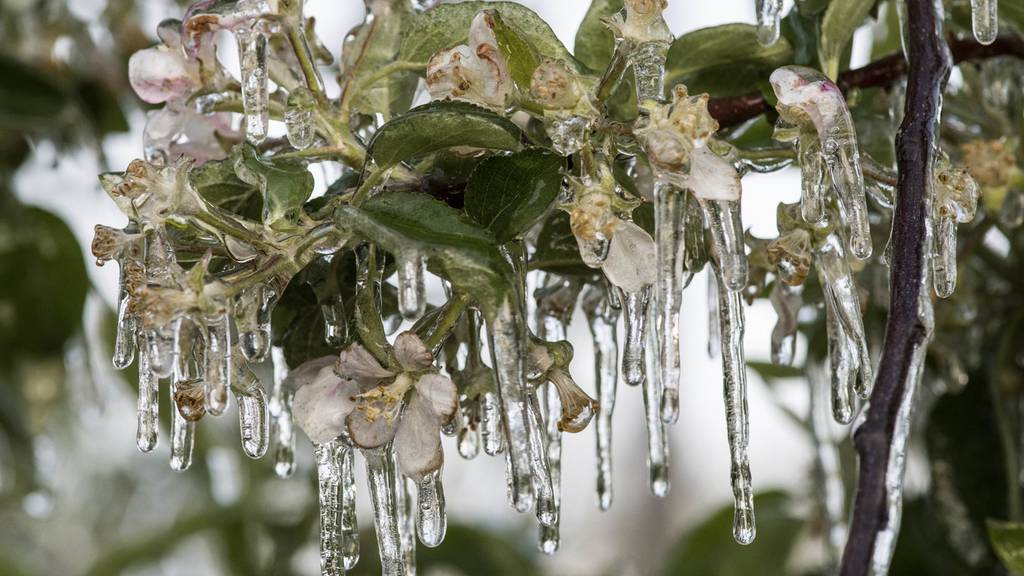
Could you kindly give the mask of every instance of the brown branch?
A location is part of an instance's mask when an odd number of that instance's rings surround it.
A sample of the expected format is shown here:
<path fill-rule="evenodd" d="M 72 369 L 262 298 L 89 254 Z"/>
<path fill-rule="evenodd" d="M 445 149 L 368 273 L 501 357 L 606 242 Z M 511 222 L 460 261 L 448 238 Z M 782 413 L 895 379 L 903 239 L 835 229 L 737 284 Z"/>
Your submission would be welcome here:
<path fill-rule="evenodd" d="M 892 235 L 893 248 L 890 305 L 884 344 L 874 385 L 864 419 L 854 432 L 854 444 L 859 457 L 858 481 L 849 534 L 841 565 L 841 576 L 864 576 L 869 573 L 879 532 L 894 522 L 889 516 L 886 488 L 892 444 L 901 403 L 912 376 L 912 364 L 916 348 L 925 345 L 926 328 L 919 314 L 919 299 L 930 295 L 921 294 L 924 279 L 927 206 L 926 197 L 936 145 L 941 95 L 951 68 L 951 57 L 941 34 L 941 19 L 932 0 L 906 0 L 909 25 L 908 47 L 910 60 L 903 122 L 896 137 L 898 180 Z"/>
<path fill-rule="evenodd" d="M 860 68 L 845 71 L 839 75 L 837 84 L 844 93 L 856 88 L 888 87 L 907 74 L 907 63 L 902 54 L 896 53 L 879 59 Z M 769 111 L 771 108 L 759 90 L 742 95 L 722 98 L 712 98 L 708 105 L 711 115 L 715 117 L 721 127 L 733 126 Z M 990 45 L 982 45 L 972 40 L 959 39 L 951 35 L 947 41 L 955 63 L 991 58 L 996 56 L 1011 55 L 1024 58 L 1024 40 L 1019 36 L 1002 36 Z"/>

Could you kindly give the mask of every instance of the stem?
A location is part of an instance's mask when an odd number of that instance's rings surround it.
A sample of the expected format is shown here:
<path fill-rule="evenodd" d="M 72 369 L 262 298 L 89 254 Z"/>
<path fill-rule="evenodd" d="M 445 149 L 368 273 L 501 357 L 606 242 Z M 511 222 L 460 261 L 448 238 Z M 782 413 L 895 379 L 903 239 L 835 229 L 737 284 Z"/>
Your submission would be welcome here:
<path fill-rule="evenodd" d="M 214 213 L 215 208 L 210 206 L 210 210 L 199 210 L 192 216 L 198 221 L 222 233 L 233 237 L 254 247 L 265 251 L 272 252 L 277 250 L 276 246 L 267 242 L 258 234 L 250 230 L 242 225 L 232 221 L 221 215 Z"/>
<path fill-rule="evenodd" d="M 376 302 L 377 264 L 378 255 L 376 247 L 371 244 L 367 249 L 365 278 L 361 278 L 360 288 L 356 297 L 356 324 L 360 342 L 383 366 L 396 366 L 398 362 L 394 359 L 386 337 L 381 319 L 381 314 Z"/>
<path fill-rule="evenodd" d="M 365 178 L 354 193 L 351 199 L 351 204 L 358 207 L 366 198 L 372 189 L 382 182 L 386 177 L 388 170 L 377 169 L 371 172 L 369 176 Z"/>
<path fill-rule="evenodd" d="M 290 21 L 287 25 L 287 35 L 297 58 L 309 89 L 315 96 L 319 104 L 324 105 L 328 101 L 322 85 L 322 80 L 315 64 L 301 25 Z"/>
<path fill-rule="evenodd" d="M 450 333 L 460 319 L 468 304 L 468 298 L 464 293 L 456 292 L 449 301 L 443 313 L 437 320 L 432 331 L 424 340 L 425 345 L 429 350 L 433 350 L 441 344 Z"/>
<path fill-rule="evenodd" d="M 848 70 L 840 74 L 836 83 L 844 93 L 855 88 L 888 87 L 908 73 L 908 64 L 901 54 L 894 54 L 879 59 L 861 68 Z M 742 95 L 724 98 L 712 98 L 708 105 L 709 111 L 722 128 L 739 124 L 769 111 L 771 107 L 759 90 Z M 954 63 L 989 58 L 1002 55 L 1014 55 L 1024 59 L 1024 39 L 1018 36 L 1000 36 L 992 45 L 984 46 L 972 40 L 963 40 L 953 37 L 949 37 L 949 47 L 952 52 Z"/>
<path fill-rule="evenodd" d="M 362 78 L 356 83 L 354 93 L 359 93 L 367 89 L 379 81 L 392 74 L 404 71 L 420 71 L 425 69 L 427 64 L 422 62 L 400 61 L 396 61 L 382 67 Z"/>
<path fill-rule="evenodd" d="M 596 89 L 594 105 L 598 110 L 611 94 L 614 89 L 619 83 L 626 68 L 627 60 L 625 53 L 629 50 L 622 45 L 627 41 L 622 41 L 616 46 L 611 60 Z"/>
<path fill-rule="evenodd" d="M 937 11 L 932 0 L 906 0 L 910 24 L 907 41 L 910 61 L 904 119 L 896 138 L 898 189 L 892 229 L 893 256 L 889 313 L 884 344 L 871 397 L 862 422 L 854 432 L 854 444 L 860 459 L 857 491 L 852 512 L 851 526 L 841 565 L 841 576 L 860 576 L 869 574 L 878 533 L 889 521 L 886 494 L 886 476 L 898 412 L 910 371 L 914 350 L 923 343 L 927 333 L 918 313 L 925 267 L 926 201 L 936 146 L 941 94 L 951 68 L 950 56 L 941 33 L 941 7 Z"/>

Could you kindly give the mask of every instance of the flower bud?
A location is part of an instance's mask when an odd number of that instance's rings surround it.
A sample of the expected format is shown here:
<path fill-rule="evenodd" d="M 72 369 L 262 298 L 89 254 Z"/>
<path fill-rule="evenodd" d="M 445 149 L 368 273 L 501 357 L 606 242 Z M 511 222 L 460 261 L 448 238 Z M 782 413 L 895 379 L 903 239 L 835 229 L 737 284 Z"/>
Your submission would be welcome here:
<path fill-rule="evenodd" d="M 783 234 L 767 245 L 767 255 L 769 260 L 776 268 L 779 279 L 785 284 L 791 286 L 802 285 L 809 273 L 811 262 L 811 240 L 810 233 L 805 230 L 798 228 Z"/>
<path fill-rule="evenodd" d="M 545 58 L 543 62 L 536 68 L 531 78 L 530 87 L 530 92 L 533 98 L 545 109 L 558 110 L 566 110 L 575 108 L 582 95 L 576 79 L 564 61 Z"/>
<path fill-rule="evenodd" d="M 718 128 L 718 123 L 707 110 L 708 97 L 706 93 L 691 97 L 685 85 L 679 84 L 673 90 L 673 100 L 672 104 L 654 105 L 648 110 L 648 118 L 640 120 L 635 132 L 648 156 L 649 161 L 655 169 L 665 172 L 682 172 L 688 168 L 690 154 L 695 148 L 703 146 Z"/>
<path fill-rule="evenodd" d="M 129 81 L 136 94 L 146 103 L 157 104 L 172 100 L 182 100 L 194 92 L 201 84 L 198 63 L 188 60 L 182 50 L 161 45 L 135 52 L 129 59 Z"/>
<path fill-rule="evenodd" d="M 474 17 L 469 34 L 469 45 L 462 45 L 433 54 L 427 64 L 426 77 L 427 90 L 434 100 L 448 98 L 464 100 L 494 108 L 504 108 L 512 84 L 506 63 L 498 49 L 493 29 L 493 19 L 487 12 L 481 11 Z"/>

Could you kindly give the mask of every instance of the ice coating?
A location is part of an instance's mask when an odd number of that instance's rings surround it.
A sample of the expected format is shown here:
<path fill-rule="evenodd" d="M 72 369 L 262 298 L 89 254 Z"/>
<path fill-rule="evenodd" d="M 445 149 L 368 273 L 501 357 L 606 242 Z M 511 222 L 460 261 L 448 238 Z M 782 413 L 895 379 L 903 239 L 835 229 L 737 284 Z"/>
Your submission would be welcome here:
<path fill-rule="evenodd" d="M 399 307 L 403 317 L 408 320 L 414 320 L 422 316 L 425 309 L 426 301 L 424 295 L 424 260 L 416 251 L 407 251 L 400 256 L 398 264 L 398 285 Z"/>
<path fill-rule="evenodd" d="M 661 408 L 665 423 L 674 424 L 678 417 L 678 403 L 680 371 L 679 342 L 679 317 L 682 290 L 685 283 L 684 274 L 686 210 L 686 197 L 684 192 L 661 180 L 655 186 L 656 272 L 654 298 L 656 325 L 658 376 L 664 391 Z"/>
<path fill-rule="evenodd" d="M 589 328 L 592 336 L 595 361 L 595 383 L 600 406 L 596 423 L 597 478 L 596 485 L 596 497 L 599 509 L 605 511 L 610 508 L 613 496 L 612 451 L 612 417 L 615 404 L 619 365 L 618 360 L 617 323 L 620 310 L 611 306 L 608 300 L 607 291 L 593 286 L 589 286 L 583 296 L 583 309 L 587 317 Z"/>
<path fill-rule="evenodd" d="M 150 368 L 149 353 L 141 350 L 139 357 L 139 376 L 137 410 L 137 445 L 140 451 L 146 453 L 150 452 L 156 447 L 158 440 L 159 414 L 159 379 Z"/>
<path fill-rule="evenodd" d="M 818 162 L 822 162 L 827 170 L 840 204 L 842 222 L 848 230 L 850 252 L 859 259 L 868 259 L 872 251 L 862 170 L 855 129 L 842 92 L 832 81 L 816 70 L 798 66 L 785 66 L 775 70 L 769 78 L 778 101 L 776 107 L 783 122 L 799 127 L 801 132 L 815 131 L 821 151 L 819 156 L 810 151 L 802 151 L 800 155 L 802 171 L 806 165 L 810 175 L 805 177 L 805 194 L 822 169 Z M 806 213 L 812 217 L 817 215 L 817 207 L 807 207 Z M 803 150 L 810 144 L 805 137 L 800 137 L 800 145 Z"/>
<path fill-rule="evenodd" d="M 446 516 L 444 494 L 441 478 L 441 470 L 439 469 L 426 475 L 418 484 L 416 528 L 418 538 L 422 544 L 431 548 L 439 546 L 444 538 L 446 530 Z"/>
<path fill-rule="evenodd" d="M 779 281 L 774 283 L 769 298 L 777 316 L 777 321 L 771 335 L 771 357 L 773 364 L 784 366 L 792 365 L 795 354 L 795 348 L 797 336 L 799 310 L 803 303 L 801 287 L 795 287 Z"/>
<path fill-rule="evenodd" d="M 233 372 L 230 321 L 229 313 L 220 314 L 206 318 L 207 330 L 207 348 L 205 356 L 206 366 L 205 372 L 206 380 L 206 411 L 210 414 L 216 416 L 221 415 L 227 406 L 229 389 Z"/>
<path fill-rule="evenodd" d="M 746 285 L 748 269 L 743 234 L 743 228 L 740 216 L 740 201 L 724 200 L 702 200 L 701 205 L 712 242 L 712 254 L 718 259 L 721 272 L 718 280 L 730 291 L 739 291 Z"/>
<path fill-rule="evenodd" d="M 320 564 L 321 576 L 343 576 L 345 572 L 340 543 L 341 505 L 341 491 L 343 471 L 342 461 L 344 452 L 348 449 L 340 438 L 328 442 L 314 445 L 314 451 L 318 477 Z"/>
<path fill-rule="evenodd" d="M 998 34 L 998 0 L 971 0 L 972 29 L 975 39 L 980 43 L 984 45 L 988 45 L 994 42 Z"/>
<path fill-rule="evenodd" d="M 932 226 L 931 259 L 933 287 L 937 296 L 944 298 L 951 296 L 956 287 L 957 275 L 956 249 L 957 245 L 957 224 L 971 222 L 975 217 L 980 190 L 977 181 L 963 168 L 951 166 L 948 160 L 941 156 L 936 159 L 933 169 L 933 180 L 931 188 L 934 195 L 931 214 Z"/>
<path fill-rule="evenodd" d="M 625 382 L 634 387 L 644 382 L 646 376 L 645 355 L 644 349 L 646 334 L 647 310 L 651 291 L 649 287 L 637 292 L 622 292 L 620 298 L 623 303 L 626 340 L 622 356 L 622 372 Z M 660 395 L 657 403 L 660 410 Z"/>
<path fill-rule="evenodd" d="M 780 28 L 783 6 L 783 0 L 755 0 L 755 12 L 757 17 L 758 29 L 758 39 L 759 43 L 766 46 L 774 44 L 778 39 L 780 35 Z"/>
<path fill-rule="evenodd" d="M 268 413 L 270 417 L 270 449 L 273 456 L 275 473 L 282 478 L 290 477 L 294 473 L 295 467 L 295 437 L 292 410 L 294 391 L 283 385 L 289 370 L 282 347 L 276 346 L 271 349 L 271 355 L 273 367 L 273 383 L 270 397 L 268 403 Z"/>
<path fill-rule="evenodd" d="M 251 27 L 242 26 L 234 31 L 238 44 L 241 73 L 241 88 L 244 113 L 244 122 L 246 139 L 256 146 L 264 141 L 267 135 L 269 116 L 269 103 L 267 57 L 268 44 L 266 36 L 257 24 Z"/>
<path fill-rule="evenodd" d="M 404 486 L 398 486 L 394 453 L 390 446 L 362 451 L 366 462 L 369 491 L 374 514 L 374 522 L 383 576 L 405 576 L 407 572 L 402 546 L 399 523 L 399 490 L 404 491 Z"/>
<path fill-rule="evenodd" d="M 661 400 L 663 396 L 659 378 L 646 377 L 642 379 L 642 386 L 647 436 L 647 463 L 649 475 L 649 485 L 653 495 L 657 497 L 666 497 L 670 489 L 669 452 L 664 419 L 661 416 Z M 640 337 L 643 341 L 643 345 L 654 348 L 656 344 L 654 334 L 650 331 L 641 331 Z M 646 361 L 651 368 L 656 368 L 656 362 L 652 356 L 641 357 L 641 362 Z M 644 316 L 654 316 L 644 308 Z M 646 318 L 645 322 L 651 322 L 654 318 Z"/>
<path fill-rule="evenodd" d="M 298 86 L 289 94 L 285 114 L 286 135 L 290 144 L 295 148 L 300 150 L 305 149 L 312 145 L 315 136 L 315 132 L 312 119 L 315 100 L 311 90 L 302 86 Z"/>
<path fill-rule="evenodd" d="M 171 410 L 171 431 L 170 466 L 173 470 L 181 472 L 186 470 L 191 466 L 194 441 L 195 422 L 186 420 L 178 410 Z M 175 381 L 169 388 L 172 405 L 174 404 L 176 389 L 183 383 Z"/>

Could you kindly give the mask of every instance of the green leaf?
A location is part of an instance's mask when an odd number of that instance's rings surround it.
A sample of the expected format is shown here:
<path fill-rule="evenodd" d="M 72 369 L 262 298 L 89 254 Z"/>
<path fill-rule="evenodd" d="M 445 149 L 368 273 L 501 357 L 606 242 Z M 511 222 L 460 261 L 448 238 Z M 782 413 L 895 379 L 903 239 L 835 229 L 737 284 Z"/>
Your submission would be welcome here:
<path fill-rule="evenodd" d="M 229 159 L 217 161 L 209 161 L 189 171 L 189 181 L 198 194 L 212 204 L 236 214 L 250 219 L 257 220 L 261 217 L 262 207 L 262 198 L 257 187 L 247 183 L 238 178 L 232 161 Z"/>
<path fill-rule="evenodd" d="M 796 0 L 795 4 L 800 13 L 807 16 L 814 16 L 819 14 L 824 11 L 831 1 L 832 0 Z"/>
<path fill-rule="evenodd" d="M 508 242 L 529 229 L 548 209 L 557 196 L 561 188 L 564 158 L 550 151 L 536 148 L 526 150 L 507 156 L 496 156 L 483 161 L 475 170 L 468 184 L 465 194 L 465 211 L 480 224 L 491 231 L 499 243 Z"/>
<path fill-rule="evenodd" d="M 822 70 L 833 80 L 837 78 L 840 71 L 840 64 L 844 54 L 853 37 L 855 30 L 861 26 L 867 18 L 877 0 L 833 0 L 825 11 L 821 24 L 819 43 L 819 58 Z"/>
<path fill-rule="evenodd" d="M 876 60 L 880 58 L 901 51 L 900 25 L 896 7 L 896 0 L 886 0 L 880 11 L 880 25 L 875 26 L 873 30 L 873 40 L 871 54 L 871 59 Z"/>
<path fill-rule="evenodd" d="M 615 46 L 615 38 L 611 30 L 602 22 L 602 18 L 612 16 L 623 9 L 623 0 L 593 0 L 578 29 L 575 37 L 574 54 L 577 59 L 589 69 L 597 73 L 603 72 L 611 60 Z"/>
<path fill-rule="evenodd" d="M 349 79 L 342 91 L 352 90 L 363 78 L 374 73 L 383 66 L 396 61 L 404 36 L 413 22 L 412 4 L 406 0 L 389 0 L 367 4 L 373 16 L 352 30 L 343 53 L 342 67 Z M 389 117 L 407 110 L 412 101 L 417 82 L 417 74 L 408 71 L 394 74 L 375 82 L 364 90 L 352 96 L 351 105 L 363 114 L 371 115 L 378 112 L 384 113 Z"/>
<path fill-rule="evenodd" d="M 757 539 L 753 545 L 745 547 L 736 544 L 732 536 L 733 505 L 722 508 L 671 548 L 672 552 L 661 573 L 667 576 L 711 575 L 720 576 L 745 576 L 765 573 L 766 567 L 771 567 L 770 573 L 778 574 L 789 573 L 785 568 L 798 536 L 802 522 L 788 514 L 788 499 L 783 492 L 769 492 L 755 495 L 754 504 L 758 527 Z"/>
<path fill-rule="evenodd" d="M 513 25 L 506 22 L 496 10 L 488 10 L 492 17 L 494 34 L 500 51 L 507 63 L 510 76 L 522 89 L 528 89 L 530 85 L 532 76 L 540 61 L 537 51 L 522 32 Z"/>
<path fill-rule="evenodd" d="M 545 223 L 538 236 L 537 249 L 529 262 L 529 270 L 543 270 L 564 275 L 585 276 L 593 276 L 600 274 L 598 270 L 586 266 L 580 257 L 577 241 L 571 231 L 568 214 L 559 210 L 552 214 Z"/>
<path fill-rule="evenodd" d="M 425 63 L 436 51 L 449 49 L 457 45 L 467 43 L 470 24 L 480 10 L 493 9 L 500 13 L 505 21 L 523 33 L 528 41 L 535 47 L 540 55 L 555 59 L 561 59 L 571 63 L 575 61 L 545 21 L 531 10 L 517 3 L 504 1 L 496 2 L 473 1 L 460 3 L 439 5 L 416 16 L 402 42 L 400 52 L 401 60 Z"/>
<path fill-rule="evenodd" d="M 314 185 L 313 176 L 301 161 L 292 159 L 267 159 L 261 158 L 255 148 L 247 143 L 241 147 L 240 157 L 234 160 L 234 168 L 239 179 L 260 188 L 263 202 L 262 219 L 265 224 L 273 228 L 280 228 L 290 222 L 294 222 L 312 191 Z"/>
<path fill-rule="evenodd" d="M 61 85 L 54 82 L 51 77 L 34 67 L 5 55 L 0 55 L 0 78 L 4 78 L 0 85 L 0 129 L 9 129 L 22 131 L 38 131 L 56 128 L 70 122 L 72 109 L 70 97 Z"/>
<path fill-rule="evenodd" d="M 40 355 L 61 353 L 66 340 L 80 329 L 84 304 L 89 285 L 81 250 L 72 232 L 59 217 L 42 209 L 12 205 L 8 201 L 0 212 L 0 237 L 5 238 L 0 244 L 0 346 L 5 357 L 12 358 L 20 353 Z"/>
<path fill-rule="evenodd" d="M 510 267 L 498 252 L 493 235 L 470 219 L 467 215 L 422 193 L 388 191 L 372 197 L 358 207 L 343 205 L 339 207 L 338 226 L 354 230 L 394 255 L 418 251 L 425 257 L 433 270 L 449 280 L 457 288 L 473 296 L 481 306 L 486 315 L 491 315 L 508 295 L 511 275 Z"/>
<path fill-rule="evenodd" d="M 806 375 L 801 368 L 790 366 L 781 366 L 768 362 L 752 361 L 748 361 L 747 366 L 759 375 L 764 381 L 770 381 L 778 379 L 793 378 L 802 378 Z"/>
<path fill-rule="evenodd" d="M 791 10 L 781 22 L 781 34 L 790 44 L 793 50 L 793 64 L 812 67 L 818 67 L 818 49 L 819 17 L 809 16 L 799 10 Z"/>
<path fill-rule="evenodd" d="M 1005 522 L 989 519 L 987 525 L 989 538 L 998 556 L 1005 566 L 1016 576 L 1024 576 L 1024 524 L 1012 522 Z"/>
<path fill-rule="evenodd" d="M 368 155 L 383 168 L 392 167 L 405 160 L 422 157 L 436 151 L 456 146 L 506 150 L 516 150 L 520 147 L 521 131 L 512 122 L 488 110 L 468 103 L 455 101 L 437 101 L 415 108 L 385 124 L 375 134 L 368 147 Z"/>
<path fill-rule="evenodd" d="M 674 41 L 667 56 L 665 82 L 667 90 L 680 83 L 687 85 L 691 94 L 708 92 L 717 97 L 749 92 L 759 79 L 766 79 L 775 68 L 792 62 L 793 52 L 788 40 L 781 38 L 771 46 L 763 46 L 757 41 L 757 27 L 747 24 L 727 24 L 694 31 L 679 37 Z"/>

